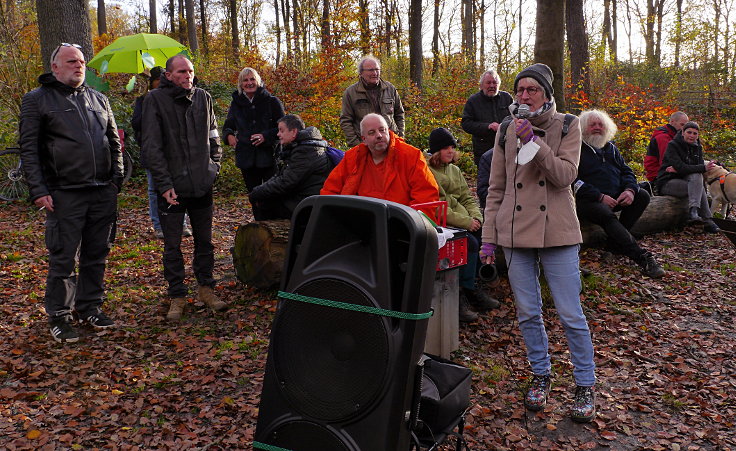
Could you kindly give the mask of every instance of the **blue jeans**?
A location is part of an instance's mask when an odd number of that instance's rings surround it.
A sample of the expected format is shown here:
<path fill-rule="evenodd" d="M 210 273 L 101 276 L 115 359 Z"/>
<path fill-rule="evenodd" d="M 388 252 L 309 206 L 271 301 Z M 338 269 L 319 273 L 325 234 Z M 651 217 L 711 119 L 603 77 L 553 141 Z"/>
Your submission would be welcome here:
<path fill-rule="evenodd" d="M 148 186 L 149 214 L 152 224 L 155 230 L 160 230 L 161 228 L 157 205 L 157 200 L 158 194 L 155 188 L 153 178 L 151 172 L 148 170 L 146 170 Z"/>
<path fill-rule="evenodd" d="M 580 295 L 581 285 L 579 269 L 579 245 L 535 249 L 517 248 L 504 248 L 508 269 L 509 280 L 514 294 L 519 325 L 527 350 L 527 356 L 534 374 L 546 375 L 551 373 L 551 363 L 548 348 L 548 339 L 542 316 L 542 300 L 539 279 L 541 261 L 555 306 L 566 335 L 574 369 L 573 373 L 577 386 L 592 386 L 595 382 L 595 365 L 593 359 L 594 353 L 589 328 L 580 303 Z"/>

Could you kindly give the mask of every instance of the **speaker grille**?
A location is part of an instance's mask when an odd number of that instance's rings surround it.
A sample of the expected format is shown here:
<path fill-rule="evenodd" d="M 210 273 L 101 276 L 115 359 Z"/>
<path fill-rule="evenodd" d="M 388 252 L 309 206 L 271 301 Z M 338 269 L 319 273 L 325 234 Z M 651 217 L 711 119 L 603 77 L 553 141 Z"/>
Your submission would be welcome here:
<path fill-rule="evenodd" d="M 351 451 L 357 448 L 349 446 L 339 437 L 336 434 L 325 427 L 308 421 L 290 421 L 278 427 L 268 435 L 267 443 L 284 449 L 306 451 Z"/>
<path fill-rule="evenodd" d="M 361 413 L 380 397 L 388 382 L 390 353 L 390 344 L 385 321 L 380 316 L 296 301 L 286 301 L 281 307 L 277 320 L 279 333 L 272 337 L 275 369 L 279 385 L 292 408 L 302 414 L 329 422 L 344 421 Z M 380 307 L 355 286 L 340 280 L 325 278 L 307 282 L 294 291 L 302 295 L 367 306 Z"/>

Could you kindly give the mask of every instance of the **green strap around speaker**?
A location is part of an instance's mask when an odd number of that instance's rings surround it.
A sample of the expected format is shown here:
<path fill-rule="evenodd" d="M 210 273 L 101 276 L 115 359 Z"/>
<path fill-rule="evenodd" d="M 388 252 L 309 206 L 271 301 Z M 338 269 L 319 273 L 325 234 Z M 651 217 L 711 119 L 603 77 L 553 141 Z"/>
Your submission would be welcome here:
<path fill-rule="evenodd" d="M 421 320 L 430 318 L 433 313 L 432 311 L 424 313 L 411 313 L 401 312 L 367 306 L 328 300 L 291 293 L 279 291 L 277 297 L 293 300 L 321 305 L 331 307 L 378 315 L 410 320 Z"/>
<path fill-rule="evenodd" d="M 260 449 L 268 451 L 291 451 L 291 450 L 259 442 L 255 441 L 253 443 L 253 447 L 257 449 Z"/>

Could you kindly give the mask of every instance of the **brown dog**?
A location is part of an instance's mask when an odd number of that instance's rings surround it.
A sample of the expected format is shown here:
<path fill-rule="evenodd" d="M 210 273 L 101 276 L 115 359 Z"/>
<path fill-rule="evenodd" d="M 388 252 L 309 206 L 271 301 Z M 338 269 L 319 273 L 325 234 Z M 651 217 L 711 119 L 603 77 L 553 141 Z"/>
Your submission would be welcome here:
<path fill-rule="evenodd" d="M 712 198 L 711 211 L 716 212 L 718 207 L 724 219 L 727 211 L 728 204 L 736 202 L 736 173 L 731 172 L 718 165 L 717 165 L 703 175 L 708 187 L 709 192 Z"/>

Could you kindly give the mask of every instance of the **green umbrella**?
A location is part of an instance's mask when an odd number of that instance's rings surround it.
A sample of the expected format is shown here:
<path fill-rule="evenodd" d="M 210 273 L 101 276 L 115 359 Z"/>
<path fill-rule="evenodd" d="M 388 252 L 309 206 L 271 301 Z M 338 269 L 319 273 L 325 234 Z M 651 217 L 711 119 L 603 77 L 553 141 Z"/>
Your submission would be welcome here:
<path fill-rule="evenodd" d="M 156 66 L 164 66 L 167 59 L 184 51 L 186 47 L 168 36 L 158 34 L 140 33 L 133 35 L 121 37 L 100 51 L 87 65 L 96 69 L 101 73 L 126 73 L 137 74 Z"/>

